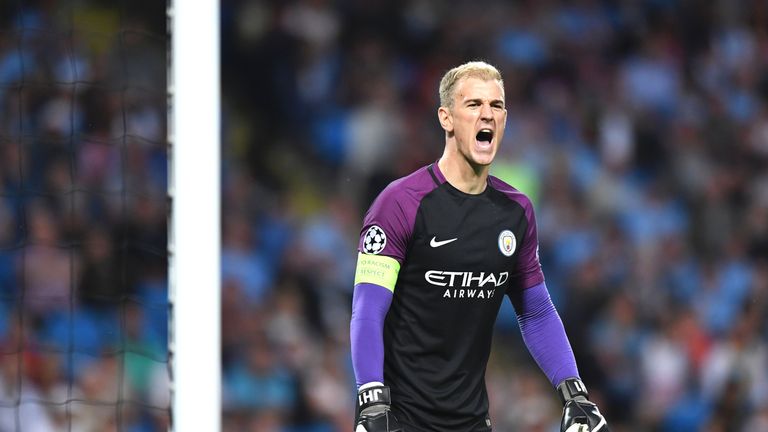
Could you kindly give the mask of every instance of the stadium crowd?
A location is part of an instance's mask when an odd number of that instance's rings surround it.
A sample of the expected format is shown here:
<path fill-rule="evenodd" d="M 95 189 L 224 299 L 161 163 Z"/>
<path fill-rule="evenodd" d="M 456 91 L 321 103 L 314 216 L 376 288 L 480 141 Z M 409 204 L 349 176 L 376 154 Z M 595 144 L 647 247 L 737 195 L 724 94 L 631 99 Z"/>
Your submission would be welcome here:
<path fill-rule="evenodd" d="M 26 0 L 0 3 L 0 430 L 12 432 L 107 431 L 167 431 L 170 415 L 167 340 L 167 212 L 166 55 L 165 7 L 147 2 L 116 2 L 82 1 L 58 2 Z"/>
<path fill-rule="evenodd" d="M 493 173 L 532 196 L 537 213 L 541 258 L 549 289 L 563 317 L 585 382 L 615 431 L 768 431 L 768 4 L 757 0 L 621 0 L 455 1 L 233 0 L 222 3 L 222 71 L 224 96 L 223 259 L 223 409 L 225 430 L 280 431 L 343 431 L 351 428 L 354 390 L 348 338 L 353 273 L 362 215 L 374 197 L 389 181 L 436 160 L 442 152 L 443 136 L 436 117 L 438 80 L 447 69 L 470 59 L 483 59 L 497 65 L 505 75 L 508 128 Z M 555 431 L 561 414 L 557 396 L 523 347 L 512 308 L 507 303 L 499 316 L 493 355 L 487 373 L 495 429 L 502 431 Z"/>

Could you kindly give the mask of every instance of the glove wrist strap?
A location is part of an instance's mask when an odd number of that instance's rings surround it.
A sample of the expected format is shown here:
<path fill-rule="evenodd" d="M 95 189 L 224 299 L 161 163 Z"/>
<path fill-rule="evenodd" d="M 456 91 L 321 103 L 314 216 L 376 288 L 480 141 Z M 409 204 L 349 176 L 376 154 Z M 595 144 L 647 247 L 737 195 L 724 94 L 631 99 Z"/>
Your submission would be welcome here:
<path fill-rule="evenodd" d="M 563 404 L 571 400 L 578 399 L 589 399 L 588 393 L 585 384 L 578 378 L 567 378 L 557 386 L 557 392 L 560 399 Z"/>
<path fill-rule="evenodd" d="M 366 409 L 374 406 L 381 405 L 389 406 L 391 403 L 390 390 L 388 386 L 380 385 L 374 385 L 372 386 L 363 386 L 358 393 L 358 412 L 362 413 Z"/>

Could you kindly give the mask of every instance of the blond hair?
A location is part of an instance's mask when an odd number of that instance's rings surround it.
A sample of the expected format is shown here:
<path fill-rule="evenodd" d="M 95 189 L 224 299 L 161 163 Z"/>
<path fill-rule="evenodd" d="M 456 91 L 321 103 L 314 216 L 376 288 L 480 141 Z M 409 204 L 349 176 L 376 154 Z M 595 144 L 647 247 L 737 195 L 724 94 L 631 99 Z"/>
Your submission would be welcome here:
<path fill-rule="evenodd" d="M 496 67 L 483 61 L 471 61 L 453 68 L 447 72 L 440 81 L 439 90 L 440 103 L 442 107 L 452 108 L 454 100 L 454 93 L 458 82 L 462 79 L 471 77 L 487 81 L 494 80 L 498 82 L 501 87 L 503 93 L 503 80 L 500 73 Z"/>

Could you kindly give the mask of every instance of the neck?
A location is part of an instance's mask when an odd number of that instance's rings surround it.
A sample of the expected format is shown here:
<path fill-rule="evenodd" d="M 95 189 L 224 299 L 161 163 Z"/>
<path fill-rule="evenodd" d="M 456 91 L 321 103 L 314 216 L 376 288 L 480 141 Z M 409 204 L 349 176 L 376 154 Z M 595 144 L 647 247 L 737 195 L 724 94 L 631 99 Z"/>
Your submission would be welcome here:
<path fill-rule="evenodd" d="M 473 165 L 467 159 L 455 152 L 450 151 L 447 146 L 437 165 L 448 182 L 457 189 L 468 194 L 480 194 L 486 189 L 490 165 Z"/>

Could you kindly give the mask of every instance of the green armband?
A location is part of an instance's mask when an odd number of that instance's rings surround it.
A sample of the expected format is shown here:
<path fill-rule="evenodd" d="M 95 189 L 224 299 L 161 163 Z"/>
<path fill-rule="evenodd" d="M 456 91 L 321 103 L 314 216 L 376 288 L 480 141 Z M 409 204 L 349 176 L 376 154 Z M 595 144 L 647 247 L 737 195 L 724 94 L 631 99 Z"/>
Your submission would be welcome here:
<path fill-rule="evenodd" d="M 369 283 L 382 286 L 394 292 L 396 282 L 400 267 L 400 264 L 393 258 L 385 256 L 358 253 L 358 257 L 355 280 L 355 285 L 362 283 Z"/>

